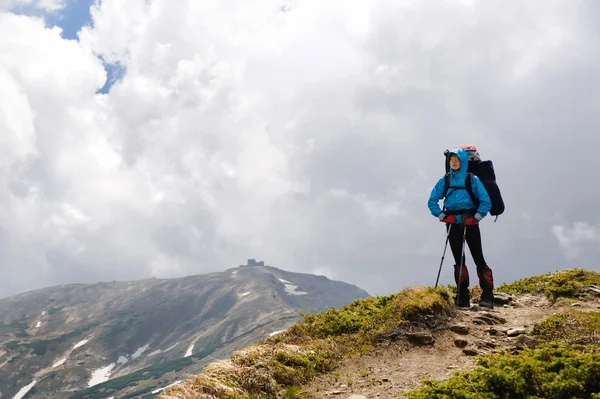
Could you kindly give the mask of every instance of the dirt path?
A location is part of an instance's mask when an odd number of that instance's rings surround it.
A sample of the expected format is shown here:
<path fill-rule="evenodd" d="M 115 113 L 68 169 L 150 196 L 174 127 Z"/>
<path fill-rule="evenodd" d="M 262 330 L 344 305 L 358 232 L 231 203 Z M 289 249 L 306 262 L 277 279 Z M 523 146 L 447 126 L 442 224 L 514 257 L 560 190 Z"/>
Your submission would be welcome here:
<path fill-rule="evenodd" d="M 404 343 L 390 343 L 375 349 L 370 353 L 349 359 L 334 373 L 318 377 L 302 391 L 301 396 L 312 399 L 333 398 L 339 397 L 346 398 L 353 394 L 363 395 L 369 398 L 402 398 L 401 391 L 418 388 L 424 378 L 445 379 L 457 370 L 473 367 L 476 363 L 474 354 L 492 352 L 521 346 L 530 339 L 528 335 L 536 324 L 561 309 L 572 305 L 564 303 L 551 306 L 546 299 L 540 296 L 521 295 L 512 297 L 510 305 L 498 306 L 492 311 L 481 309 L 474 305 L 471 309 L 459 311 L 457 316 L 448 321 L 453 330 L 444 330 L 433 334 L 434 344 L 409 346 Z M 579 309 L 598 311 L 599 304 L 594 302 L 581 302 Z M 454 341 L 458 339 L 463 341 L 464 347 Z"/>

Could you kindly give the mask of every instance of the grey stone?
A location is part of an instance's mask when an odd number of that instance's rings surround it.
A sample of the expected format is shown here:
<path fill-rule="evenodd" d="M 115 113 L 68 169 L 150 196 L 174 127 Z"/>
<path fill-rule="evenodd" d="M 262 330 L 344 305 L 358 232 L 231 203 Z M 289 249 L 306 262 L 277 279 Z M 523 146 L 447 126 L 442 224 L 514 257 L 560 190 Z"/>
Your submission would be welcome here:
<path fill-rule="evenodd" d="M 511 328 L 513 329 L 509 329 L 506 336 L 513 337 L 523 334 L 527 334 L 527 332 L 528 332 L 526 328 Z"/>
<path fill-rule="evenodd" d="M 432 335 L 427 333 L 409 333 L 406 335 L 409 342 L 410 342 L 417 345 L 429 345 L 434 343 L 435 341 Z"/>
<path fill-rule="evenodd" d="M 492 320 L 494 324 L 504 324 L 508 321 L 505 318 L 501 317 L 489 312 L 482 312 L 479 317 L 484 317 Z"/>
<path fill-rule="evenodd" d="M 479 354 L 479 351 L 475 350 L 477 349 L 469 348 L 465 348 L 464 350 L 463 348 L 463 353 L 468 356 L 475 356 Z"/>
<path fill-rule="evenodd" d="M 465 335 L 469 333 L 469 328 L 467 325 L 461 324 L 457 324 L 449 327 L 450 330 L 455 333 Z"/>
<path fill-rule="evenodd" d="M 479 341 L 477 344 L 478 349 L 479 348 L 483 348 L 494 349 L 498 346 L 493 342 L 489 341 Z"/>
<path fill-rule="evenodd" d="M 495 292 L 497 293 L 494 293 L 494 303 L 498 305 L 502 305 L 511 303 L 513 300 L 512 296 L 509 295 L 504 293 L 499 292 Z"/>

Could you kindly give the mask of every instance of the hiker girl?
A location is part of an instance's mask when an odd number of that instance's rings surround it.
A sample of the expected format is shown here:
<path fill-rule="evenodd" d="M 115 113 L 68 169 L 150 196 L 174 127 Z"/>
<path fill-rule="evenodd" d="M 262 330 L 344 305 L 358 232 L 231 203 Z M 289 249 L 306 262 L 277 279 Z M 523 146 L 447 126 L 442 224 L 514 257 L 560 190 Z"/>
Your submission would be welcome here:
<path fill-rule="evenodd" d="M 492 309 L 494 300 L 493 293 L 494 285 L 492 271 L 487 265 L 483 255 L 479 222 L 487 215 L 491 208 L 490 198 L 484 186 L 476 175 L 469 174 L 471 178 L 469 188 L 467 179 L 468 155 L 464 149 L 456 148 L 446 153 L 447 169 L 448 173 L 437 182 L 432 191 L 428 202 L 428 206 L 432 214 L 442 222 L 446 223 L 448 238 L 455 262 L 454 269 L 454 276 L 457 286 L 457 296 L 454 301 L 458 307 L 470 307 L 469 276 L 465 260 L 464 250 L 465 240 L 468 245 L 475 264 L 482 292 L 480 306 Z M 440 209 L 438 202 L 443 199 L 444 210 Z"/>

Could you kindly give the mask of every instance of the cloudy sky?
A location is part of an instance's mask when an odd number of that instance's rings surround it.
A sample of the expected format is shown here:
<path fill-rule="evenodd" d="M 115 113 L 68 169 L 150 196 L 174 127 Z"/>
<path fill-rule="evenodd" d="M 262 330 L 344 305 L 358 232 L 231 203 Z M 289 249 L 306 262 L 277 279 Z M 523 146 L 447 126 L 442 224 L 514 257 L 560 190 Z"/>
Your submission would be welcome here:
<path fill-rule="evenodd" d="M 507 210 L 495 223 L 490 216 L 482 223 L 484 252 L 497 283 L 564 268 L 600 269 L 600 160 L 600 3 L 594 0 L 499 1 L 285 0 L 228 1 L 206 0 L 0 0 L 0 297 L 57 284 L 183 276 L 223 270 L 255 258 L 282 269 L 319 274 L 358 285 L 374 295 L 390 293 L 409 285 L 434 285 L 445 239 L 443 226 L 430 214 L 426 204 L 432 187 L 444 172 L 443 151 L 459 144 L 476 144 L 483 158 L 493 160 Z M 447 252 L 441 283 L 452 283 L 451 255 Z"/>

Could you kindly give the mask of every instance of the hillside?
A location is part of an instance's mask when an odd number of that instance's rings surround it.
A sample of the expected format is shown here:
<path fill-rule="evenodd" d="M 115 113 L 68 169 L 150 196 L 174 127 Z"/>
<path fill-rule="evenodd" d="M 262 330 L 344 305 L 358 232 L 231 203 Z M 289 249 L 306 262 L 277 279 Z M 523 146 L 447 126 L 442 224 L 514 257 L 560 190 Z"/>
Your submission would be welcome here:
<path fill-rule="evenodd" d="M 490 311 L 479 308 L 476 304 L 466 310 L 458 310 L 451 304 L 452 287 L 413 287 L 389 296 L 357 300 L 341 308 L 305 316 L 304 321 L 295 324 L 282 333 L 237 352 L 228 360 L 212 363 L 201 373 L 182 384 L 164 390 L 159 399 L 274 397 L 283 398 L 325 398 L 363 395 L 368 398 L 513 398 L 600 398 L 600 288 L 600 273 L 576 269 L 532 277 L 497 287 L 496 308 Z M 479 289 L 472 290 L 475 303 Z"/>
<path fill-rule="evenodd" d="M 332 306 L 340 306 L 355 299 L 368 297 L 368 293 L 352 285 L 309 274 L 294 273 L 267 266 L 234 268 L 221 272 L 174 279 L 150 279 L 139 281 L 65 285 L 33 291 L 0 300 L 0 397 L 11 398 L 18 393 L 26 394 L 28 399 L 44 398 L 97 399 L 113 397 L 134 399 L 155 397 L 160 389 L 201 371 L 206 364 L 217 359 L 229 357 L 233 351 L 269 337 L 271 333 L 284 329 L 301 319 L 301 312 L 317 312 Z"/>

